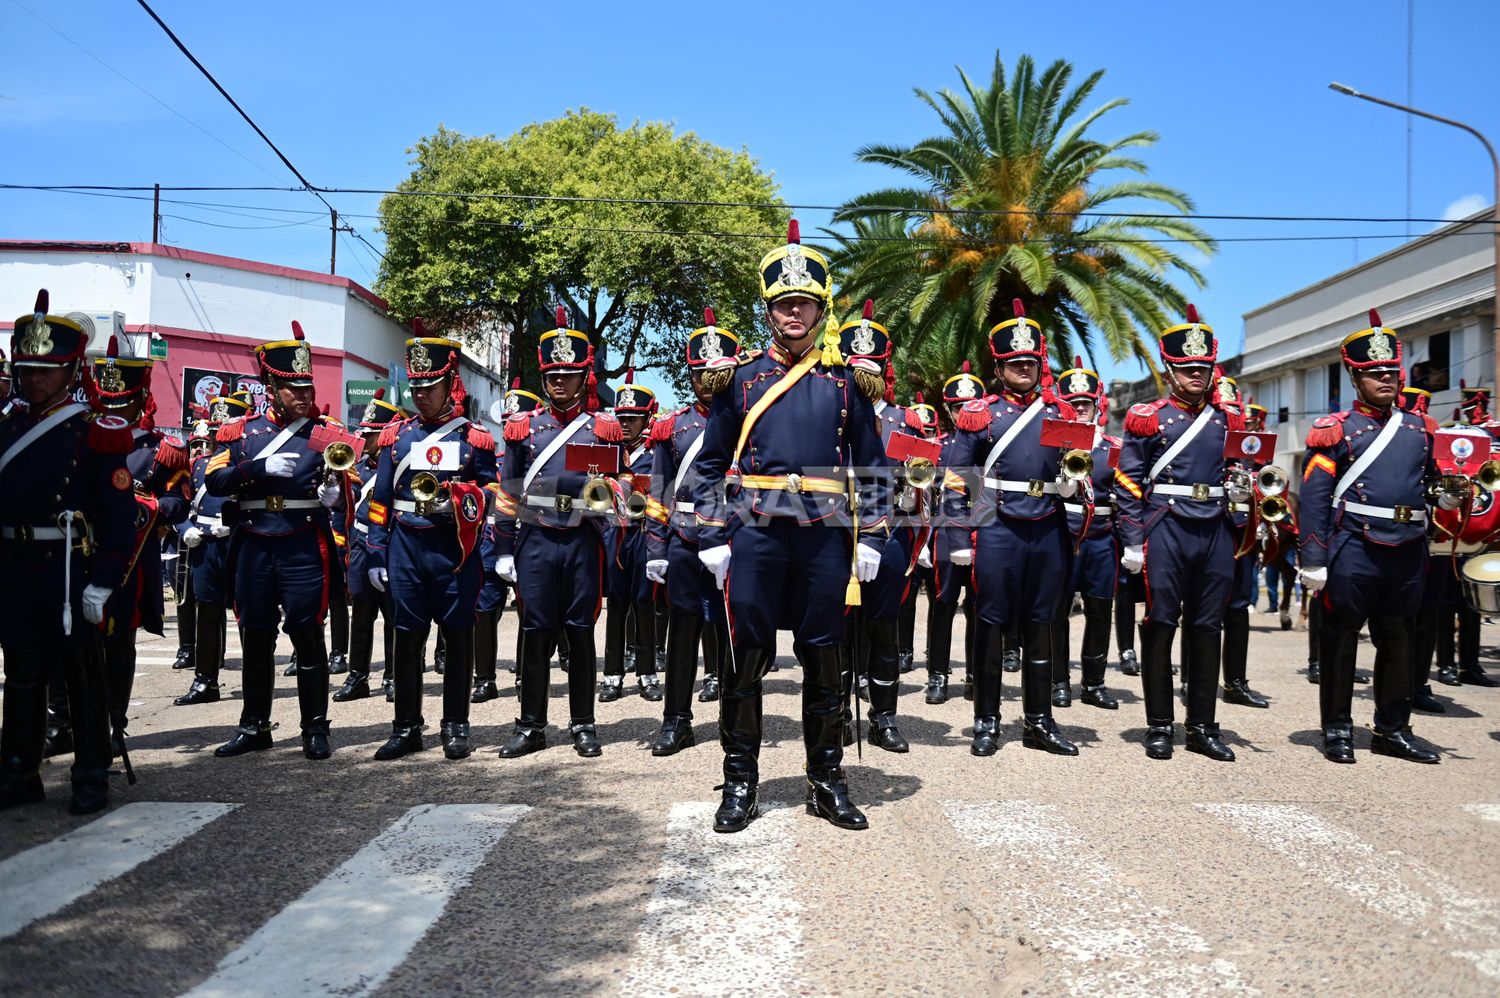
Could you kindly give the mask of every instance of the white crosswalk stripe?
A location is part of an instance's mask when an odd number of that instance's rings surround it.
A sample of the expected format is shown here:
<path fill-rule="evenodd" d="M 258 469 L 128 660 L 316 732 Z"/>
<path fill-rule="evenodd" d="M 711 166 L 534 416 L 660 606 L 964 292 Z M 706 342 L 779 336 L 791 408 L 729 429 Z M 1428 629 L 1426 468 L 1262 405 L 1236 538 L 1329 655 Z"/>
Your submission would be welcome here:
<path fill-rule="evenodd" d="M 281 910 L 222 962 L 212 976 L 187 994 L 204 998 L 211 996 L 322 994 L 358 995 L 371 993 L 397 968 L 437 920 L 452 897 L 468 883 L 476 866 L 530 808 L 523 805 L 464 804 L 414 807 L 295 902 Z M 339 938 L 338 952 L 329 952 L 331 938 Z"/>
<path fill-rule="evenodd" d="M 1464 809 L 1486 821 L 1495 822 L 1500 822 L 1500 804 L 1467 804 Z"/>
<path fill-rule="evenodd" d="M 132 803 L 106 814 L 79 829 L 25 851 L 0 863 L 0 940 L 12 936 L 36 920 L 51 915 L 105 883 L 118 877 L 171 848 L 236 806 L 213 803 Z"/>
<path fill-rule="evenodd" d="M 944 813 L 961 838 L 976 849 L 977 859 L 995 872 L 995 899 L 1019 912 L 1038 939 L 1065 957 L 1066 987 L 1074 995 L 1181 996 L 1260 993 L 1242 981 L 1237 966 L 1227 959 L 1215 958 L 1207 941 L 1129 883 L 1100 854 L 1096 846 L 1068 825 L 1053 806 L 1023 801 L 975 803 L 945 802 Z"/>
<path fill-rule="evenodd" d="M 1260 846 L 1276 852 L 1310 875 L 1424 936 L 1433 936 L 1433 926 L 1441 926 L 1444 942 L 1457 942 L 1471 948 L 1453 951 L 1452 955 L 1470 960 L 1487 976 L 1500 978 L 1500 901 L 1469 893 L 1437 870 L 1396 850 L 1378 850 L 1351 832 L 1299 806 L 1286 804 L 1223 804 L 1199 804 L 1198 809 L 1224 821 Z"/>
<path fill-rule="evenodd" d="M 637 939 L 637 955 L 619 993 L 636 996 L 676 995 L 759 996 L 804 994 L 809 990 L 797 977 L 802 955 L 801 913 L 789 864 L 794 853 L 792 816 L 796 813 L 790 807 L 762 804 L 762 816 L 741 832 L 726 836 L 712 831 L 714 804 L 706 801 L 674 804 L 668 817 L 667 840 L 652 894 Z"/>

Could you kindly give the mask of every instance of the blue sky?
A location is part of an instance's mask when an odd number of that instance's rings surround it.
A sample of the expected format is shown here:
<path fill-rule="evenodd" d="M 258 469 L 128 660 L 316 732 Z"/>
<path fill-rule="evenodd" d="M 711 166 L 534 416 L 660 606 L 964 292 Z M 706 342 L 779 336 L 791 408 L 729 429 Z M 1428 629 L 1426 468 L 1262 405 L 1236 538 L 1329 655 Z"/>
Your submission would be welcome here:
<path fill-rule="evenodd" d="M 1101 138 L 1152 128 L 1163 138 L 1145 154 L 1154 178 L 1189 192 L 1203 214 L 1407 216 L 1407 116 L 1332 93 L 1330 79 L 1405 103 L 1407 96 L 1407 2 L 1120 3 L 774 4 L 544 4 L 263 2 L 235 5 L 157 0 L 154 7 L 314 184 L 390 188 L 407 174 L 407 147 L 441 123 L 464 132 L 502 134 L 582 105 L 630 119 L 667 120 L 722 145 L 747 148 L 774 174 L 788 202 L 826 204 L 895 180 L 893 173 L 853 162 L 853 150 L 867 142 L 909 143 L 936 132 L 934 120 L 910 89 L 958 86 L 955 64 L 986 78 L 994 55 L 1070 59 L 1081 72 L 1108 70 L 1096 96 L 1130 98 L 1096 127 Z M 7 150 L 0 182 L 287 186 L 295 180 L 137 5 L 121 0 L 0 0 L 0 26 L 12 71 L 0 80 L 0 128 Z M 1219 238 L 1338 236 L 1303 242 L 1227 242 L 1205 268 L 1210 285 L 1195 298 L 1232 353 L 1239 348 L 1243 312 L 1399 244 L 1407 225 L 1204 221 Z M 1492 65 L 1500 5 L 1486 0 L 1424 0 L 1416 4 L 1411 97 L 1415 105 L 1469 122 L 1500 142 L 1500 90 Z M 165 207 L 164 242 L 318 270 L 328 266 L 327 216 L 270 213 L 266 208 L 321 210 L 312 195 L 177 195 L 252 208 Z M 0 238 L 149 240 L 150 202 L 0 190 Z M 1413 122 L 1411 215 L 1432 219 L 1490 203 L 1489 161 L 1472 137 L 1436 123 Z M 331 198 L 376 245 L 374 197 L 342 195 Z M 339 248 L 339 272 L 371 285 L 374 257 L 345 238 Z M 807 210 L 803 228 L 817 228 L 827 217 Z M 1135 376 L 1134 368 L 1105 366 L 1107 375 Z"/>

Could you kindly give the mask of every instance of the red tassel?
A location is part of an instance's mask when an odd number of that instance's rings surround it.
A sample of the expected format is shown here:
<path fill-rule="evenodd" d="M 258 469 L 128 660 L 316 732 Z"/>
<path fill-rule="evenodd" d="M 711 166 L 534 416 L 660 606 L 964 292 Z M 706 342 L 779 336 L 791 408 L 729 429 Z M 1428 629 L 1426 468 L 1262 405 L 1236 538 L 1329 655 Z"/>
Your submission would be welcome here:
<path fill-rule="evenodd" d="M 158 447 L 155 457 L 157 463 L 170 470 L 182 470 L 188 467 L 188 454 L 185 447 L 177 443 L 173 437 L 164 437 Z"/>
<path fill-rule="evenodd" d="M 1308 432 L 1306 440 L 1306 448 L 1326 449 L 1333 447 L 1340 443 L 1344 438 L 1343 421 L 1346 413 L 1337 413 L 1318 418 Z"/>
<path fill-rule="evenodd" d="M 667 442 L 672 438 L 675 427 L 675 420 L 677 412 L 658 417 L 652 426 L 649 437 L 649 442 L 653 444 Z"/>
<path fill-rule="evenodd" d="M 1059 411 L 1060 417 L 1066 420 L 1075 420 L 1079 417 L 1075 408 L 1067 401 L 1059 398 L 1055 403 Z"/>
<path fill-rule="evenodd" d="M 964 404 L 954 419 L 955 425 L 958 429 L 968 431 L 981 431 L 987 428 L 992 420 L 988 405 L 984 401 L 974 400 Z"/>
<path fill-rule="evenodd" d="M 107 419 L 114 421 L 118 417 L 98 417 L 90 425 L 87 442 L 90 448 L 97 453 L 114 454 L 129 454 L 134 448 L 134 438 L 129 425 L 120 420 L 121 425 L 115 427 L 101 426 L 98 419 Z"/>
<path fill-rule="evenodd" d="M 1128 411 L 1124 420 L 1124 428 L 1126 432 L 1134 436 L 1145 437 L 1153 436 L 1160 432 L 1159 403 L 1155 404 L 1141 404 L 1133 405 Z"/>
<path fill-rule="evenodd" d="M 467 427 L 468 441 L 476 449 L 486 451 L 494 451 L 496 446 L 494 438 L 491 432 L 479 424 L 470 422 Z"/>
<path fill-rule="evenodd" d="M 521 389 L 522 385 L 522 381 L 520 377 L 514 378 L 511 386 L 511 390 L 517 390 Z"/>
<path fill-rule="evenodd" d="M 530 434 L 530 413 L 515 413 L 508 418 L 503 426 L 502 435 L 503 439 L 509 442 L 515 442 L 524 441 Z"/>
<path fill-rule="evenodd" d="M 595 413 L 593 420 L 593 431 L 597 440 L 603 443 L 618 443 L 623 441 L 623 433 L 619 423 L 613 416 L 605 413 Z"/>
<path fill-rule="evenodd" d="M 395 444 L 401 427 L 405 421 L 403 420 L 391 420 L 384 425 L 377 441 L 379 447 L 389 447 Z"/>
<path fill-rule="evenodd" d="M 386 390 L 384 387 L 375 389 L 374 399 L 379 400 L 383 400 L 385 396 Z"/>
<path fill-rule="evenodd" d="M 925 425 L 919 413 L 910 407 L 905 410 L 905 426 L 909 429 L 914 430 L 919 432 L 925 429 Z"/>
<path fill-rule="evenodd" d="M 220 443 L 230 443 L 241 438 L 243 434 L 243 417 L 237 417 L 219 426 L 216 440 Z"/>

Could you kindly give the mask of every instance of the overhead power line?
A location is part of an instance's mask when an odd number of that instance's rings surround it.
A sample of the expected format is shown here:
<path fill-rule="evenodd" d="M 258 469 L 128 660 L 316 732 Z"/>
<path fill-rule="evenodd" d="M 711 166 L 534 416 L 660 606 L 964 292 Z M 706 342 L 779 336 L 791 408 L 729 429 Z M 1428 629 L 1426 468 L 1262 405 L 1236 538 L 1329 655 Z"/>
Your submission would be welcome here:
<path fill-rule="evenodd" d="M 508 200 L 512 201 L 676 207 L 733 208 L 837 212 L 845 209 L 840 205 L 657 198 L 629 198 L 478 192 L 406 191 L 393 189 L 318 187 L 309 184 L 302 187 L 233 186 L 161 186 L 162 192 L 187 193 L 267 192 L 370 195 L 467 200 Z M 1113 211 L 1052 211 L 1028 209 L 904 208 L 872 206 L 860 210 L 875 213 L 911 215 L 1008 216 L 1136 220 L 1282 222 L 1293 223 L 1450 224 L 1463 219 L 1390 216 L 1356 216 L 1234 213 L 1218 214 Z M 0 189 L 47 191 L 136 192 L 153 190 L 153 186 L 129 185 L 0 184 Z M 1474 219 L 1469 224 L 1495 224 L 1489 219 Z"/>

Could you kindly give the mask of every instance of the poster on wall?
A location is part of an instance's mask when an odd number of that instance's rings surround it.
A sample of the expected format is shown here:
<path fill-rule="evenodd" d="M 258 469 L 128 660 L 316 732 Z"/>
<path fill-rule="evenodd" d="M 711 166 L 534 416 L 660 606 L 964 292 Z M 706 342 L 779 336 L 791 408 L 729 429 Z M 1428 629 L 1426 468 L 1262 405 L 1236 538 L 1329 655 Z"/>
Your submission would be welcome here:
<path fill-rule="evenodd" d="M 249 392 L 252 400 L 252 413 L 263 413 L 268 403 L 263 382 L 258 376 L 231 372 L 197 368 L 184 368 L 182 378 L 182 410 L 185 425 L 190 425 L 196 414 L 206 411 L 212 398 L 243 390 Z"/>

